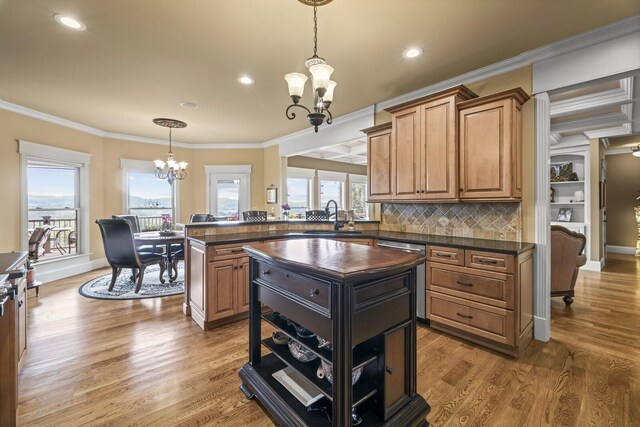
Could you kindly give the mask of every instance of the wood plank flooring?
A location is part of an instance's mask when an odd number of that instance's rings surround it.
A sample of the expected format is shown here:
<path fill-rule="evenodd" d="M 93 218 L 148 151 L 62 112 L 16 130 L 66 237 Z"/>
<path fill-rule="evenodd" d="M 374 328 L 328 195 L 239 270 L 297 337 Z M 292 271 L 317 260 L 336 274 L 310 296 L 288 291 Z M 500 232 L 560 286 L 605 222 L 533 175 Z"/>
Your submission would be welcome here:
<path fill-rule="evenodd" d="M 20 376 L 19 426 L 173 426 L 238 425 L 255 427 L 273 425 L 257 402 L 247 401 L 239 389 L 238 369 L 248 358 L 247 321 L 239 322 L 205 333 L 181 313 L 181 297 L 132 301 L 106 301 L 86 299 L 78 294 L 77 287 L 98 273 L 93 272 L 45 285 L 37 298 L 30 292 L 28 315 L 28 348 Z M 428 418 L 433 426 L 640 426 L 640 259 L 622 255 L 610 255 L 605 273 L 581 272 L 574 304 L 567 309 L 560 298 L 552 300 L 552 339 L 549 343 L 533 342 L 521 359 L 515 360 L 420 326 L 418 332 L 418 390 L 434 408 Z"/>

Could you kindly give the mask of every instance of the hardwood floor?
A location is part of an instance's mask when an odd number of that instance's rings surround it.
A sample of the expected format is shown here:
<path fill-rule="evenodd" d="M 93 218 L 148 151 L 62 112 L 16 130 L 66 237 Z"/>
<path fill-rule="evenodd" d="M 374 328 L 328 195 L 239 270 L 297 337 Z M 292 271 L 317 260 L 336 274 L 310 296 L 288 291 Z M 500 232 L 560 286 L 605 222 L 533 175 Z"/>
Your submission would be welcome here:
<path fill-rule="evenodd" d="M 29 345 L 20 376 L 19 424 L 23 426 L 111 426 L 238 425 L 265 426 L 273 424 L 255 401 L 247 401 L 239 389 L 238 369 L 247 359 L 248 333 L 246 320 L 205 333 L 181 313 L 181 297 L 132 301 L 106 301 L 86 299 L 78 294 L 77 288 L 97 273 L 93 272 L 43 286 L 38 299 L 30 292 L 28 319 Z M 433 407 L 429 419 L 433 426 L 522 426 L 557 425 L 580 426 L 640 426 L 640 258 L 611 254 L 605 273 L 581 272 L 573 306 L 566 308 L 560 297 L 552 300 L 552 339 L 549 343 L 533 342 L 518 361 L 420 326 L 418 332 L 418 389 Z"/>

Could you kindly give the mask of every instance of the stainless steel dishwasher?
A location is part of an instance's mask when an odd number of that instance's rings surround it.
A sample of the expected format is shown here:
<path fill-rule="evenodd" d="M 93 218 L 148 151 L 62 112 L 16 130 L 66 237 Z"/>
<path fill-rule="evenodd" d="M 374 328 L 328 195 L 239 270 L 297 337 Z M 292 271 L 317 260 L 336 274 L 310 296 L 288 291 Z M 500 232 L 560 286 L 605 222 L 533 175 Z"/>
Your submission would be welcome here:
<path fill-rule="evenodd" d="M 426 262 L 417 266 L 417 284 L 416 288 L 417 310 L 417 318 L 423 321 L 427 321 L 426 316 Z M 379 239 L 377 245 L 380 247 L 412 253 L 426 254 L 426 246 L 424 245 L 399 242 Z"/>

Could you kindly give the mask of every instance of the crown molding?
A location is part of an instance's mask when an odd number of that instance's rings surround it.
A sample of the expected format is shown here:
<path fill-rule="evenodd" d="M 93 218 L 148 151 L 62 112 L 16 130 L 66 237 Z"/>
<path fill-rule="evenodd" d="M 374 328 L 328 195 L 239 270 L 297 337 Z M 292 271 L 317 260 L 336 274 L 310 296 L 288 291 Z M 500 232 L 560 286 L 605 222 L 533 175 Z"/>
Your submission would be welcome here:
<path fill-rule="evenodd" d="M 611 149 L 605 150 L 605 156 L 607 155 L 611 155 L 632 154 L 631 147 L 627 147 L 623 148 Z"/>
<path fill-rule="evenodd" d="M 588 111 L 599 108 L 610 106 L 628 104 L 633 102 L 633 89 L 634 77 L 630 76 L 619 80 L 620 88 L 613 89 L 564 100 L 553 102 L 551 104 L 551 118 L 554 118 L 579 112 Z"/>

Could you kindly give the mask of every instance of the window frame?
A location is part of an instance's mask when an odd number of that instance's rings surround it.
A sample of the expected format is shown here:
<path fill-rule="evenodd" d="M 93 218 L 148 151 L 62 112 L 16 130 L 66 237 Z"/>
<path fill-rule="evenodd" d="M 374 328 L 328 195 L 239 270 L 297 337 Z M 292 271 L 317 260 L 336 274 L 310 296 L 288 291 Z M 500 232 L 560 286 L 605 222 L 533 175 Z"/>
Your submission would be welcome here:
<path fill-rule="evenodd" d="M 347 201 L 348 203 L 346 192 L 347 194 L 347 173 L 318 170 L 317 173 L 318 177 L 316 189 L 317 193 L 318 204 L 320 205 L 320 209 L 324 208 L 322 201 L 322 195 L 321 191 L 322 181 L 337 181 L 341 182 L 340 199 L 335 201 L 338 202 L 338 209 L 347 210 Z"/>
<path fill-rule="evenodd" d="M 89 195 L 89 169 L 91 154 L 27 141 L 19 140 L 18 150 L 20 157 L 20 245 L 23 250 L 28 251 L 28 242 L 29 238 L 28 227 L 29 210 L 28 205 L 28 169 L 30 161 L 67 167 L 77 168 L 77 176 L 75 180 L 76 204 L 78 215 L 76 229 L 78 233 L 76 244 L 76 254 L 69 254 L 38 262 L 47 263 L 67 260 L 79 256 L 88 257 L 90 252 L 89 211 L 90 204 Z"/>
<path fill-rule="evenodd" d="M 138 160 L 120 158 L 120 164 L 122 171 L 122 214 L 136 214 L 130 212 L 129 199 L 129 173 L 155 173 L 156 168 L 152 161 Z M 172 203 L 171 212 L 174 223 L 178 222 L 179 214 L 179 189 L 180 187 L 178 179 L 172 184 Z"/>
<path fill-rule="evenodd" d="M 289 203 L 288 196 L 288 178 L 299 179 L 307 179 L 307 199 L 308 209 L 312 210 L 316 209 L 314 201 L 315 200 L 314 193 L 314 179 L 316 174 L 315 170 L 302 168 L 288 167 L 287 170 L 286 203 Z"/>
<path fill-rule="evenodd" d="M 205 165 L 206 187 L 206 205 L 209 213 L 217 217 L 218 207 L 218 203 L 217 186 L 211 184 L 220 179 L 227 179 L 240 180 L 239 208 L 238 217 L 240 221 L 242 217 L 242 212 L 250 210 L 251 204 L 251 177 L 252 165 Z"/>
<path fill-rule="evenodd" d="M 364 184 L 365 186 L 364 198 L 366 209 L 366 220 L 372 217 L 372 204 L 367 202 L 368 184 L 367 175 L 348 174 L 348 183 L 349 187 L 348 192 L 349 193 L 348 210 L 353 210 L 352 189 L 352 183 Z"/>

